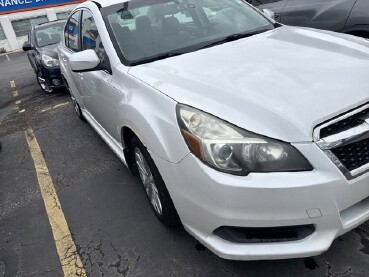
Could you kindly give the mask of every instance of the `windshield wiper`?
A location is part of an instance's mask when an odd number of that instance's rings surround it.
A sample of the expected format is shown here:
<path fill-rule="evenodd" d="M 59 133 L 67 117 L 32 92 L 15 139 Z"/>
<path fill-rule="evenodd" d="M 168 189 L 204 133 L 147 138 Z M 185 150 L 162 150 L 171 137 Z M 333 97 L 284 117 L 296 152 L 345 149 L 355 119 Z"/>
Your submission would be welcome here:
<path fill-rule="evenodd" d="M 265 31 L 269 31 L 269 29 L 264 29 L 262 30 L 255 31 L 251 32 L 241 33 L 236 33 L 225 37 L 219 40 L 217 40 L 199 48 L 199 49 L 203 49 L 211 47 L 217 45 L 237 40 L 248 37 L 265 32 Z"/>
<path fill-rule="evenodd" d="M 47 46 L 54 45 L 59 43 L 61 42 L 57 42 L 55 43 L 46 44 L 39 47 L 42 47 L 40 48 Z"/>
<path fill-rule="evenodd" d="M 144 63 L 149 63 L 155 61 L 164 59 L 176 56 L 181 55 L 187 52 L 171 52 L 167 53 L 161 54 L 147 58 L 131 63 L 131 67 L 132 66 Z"/>

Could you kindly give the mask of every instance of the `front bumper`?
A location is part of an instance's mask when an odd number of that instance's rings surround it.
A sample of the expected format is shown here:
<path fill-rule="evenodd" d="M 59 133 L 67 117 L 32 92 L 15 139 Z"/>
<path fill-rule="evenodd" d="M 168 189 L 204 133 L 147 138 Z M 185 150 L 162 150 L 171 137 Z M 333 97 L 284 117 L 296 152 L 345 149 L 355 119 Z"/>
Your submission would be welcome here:
<path fill-rule="evenodd" d="M 282 259 L 312 256 L 320 254 L 329 248 L 334 239 L 359 225 L 369 219 L 369 173 L 352 180 L 347 180 L 317 145 L 312 143 L 294 145 L 311 163 L 315 169 L 310 172 L 251 174 L 245 177 L 231 175 L 219 172 L 205 165 L 190 153 L 180 163 L 174 164 L 166 161 L 152 154 L 153 159 L 158 167 L 167 186 L 182 222 L 188 232 L 220 257 L 239 260 Z M 266 227 L 295 226 L 297 225 L 314 225 L 315 231 L 309 236 L 299 240 L 283 242 L 241 243 L 228 241 L 214 234 L 215 230 L 222 226 L 245 227 Z"/>
<path fill-rule="evenodd" d="M 52 67 L 48 68 L 44 66 L 43 65 L 40 69 L 42 74 L 44 77 L 48 85 L 51 89 L 60 89 L 65 87 L 64 81 L 63 81 L 61 73 L 60 67 Z M 58 83 L 55 83 L 57 79 Z"/>

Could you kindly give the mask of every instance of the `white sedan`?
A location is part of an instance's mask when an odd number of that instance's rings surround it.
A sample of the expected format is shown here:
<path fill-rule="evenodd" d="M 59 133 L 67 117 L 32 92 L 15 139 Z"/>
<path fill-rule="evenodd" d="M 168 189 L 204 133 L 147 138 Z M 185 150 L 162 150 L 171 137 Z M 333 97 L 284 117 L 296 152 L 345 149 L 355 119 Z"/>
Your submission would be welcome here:
<path fill-rule="evenodd" d="M 347 35 L 304 28 L 282 26 L 243 0 L 133 0 L 85 1 L 71 13 L 65 28 L 64 39 L 59 47 L 62 74 L 69 89 L 77 115 L 88 121 L 133 173 L 139 175 L 154 212 L 163 224 L 171 227 L 181 222 L 187 231 L 212 251 L 223 258 L 244 260 L 263 259 L 277 259 L 317 255 L 327 250 L 335 239 L 369 219 L 369 44 L 366 40 Z"/>

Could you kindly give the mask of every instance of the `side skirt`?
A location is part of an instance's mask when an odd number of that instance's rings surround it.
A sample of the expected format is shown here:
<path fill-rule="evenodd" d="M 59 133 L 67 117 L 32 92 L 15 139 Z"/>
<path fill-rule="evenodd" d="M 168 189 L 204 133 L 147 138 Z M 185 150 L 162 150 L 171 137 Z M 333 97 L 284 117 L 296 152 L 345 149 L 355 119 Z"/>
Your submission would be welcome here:
<path fill-rule="evenodd" d="M 113 137 L 109 135 L 106 131 L 94 118 L 86 109 L 81 109 L 83 115 L 87 121 L 95 130 L 108 145 L 113 151 L 128 168 L 127 163 L 123 152 L 123 148 L 121 144 L 116 141 Z"/>

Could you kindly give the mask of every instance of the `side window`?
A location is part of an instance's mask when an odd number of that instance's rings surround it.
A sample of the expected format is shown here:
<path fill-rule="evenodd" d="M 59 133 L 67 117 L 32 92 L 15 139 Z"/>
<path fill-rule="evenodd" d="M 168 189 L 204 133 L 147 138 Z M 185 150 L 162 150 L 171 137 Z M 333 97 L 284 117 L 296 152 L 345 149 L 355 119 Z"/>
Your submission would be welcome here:
<path fill-rule="evenodd" d="M 91 12 L 84 10 L 82 14 L 82 30 L 81 34 L 82 38 L 82 50 L 86 50 L 91 49 L 95 51 L 98 56 L 101 60 L 104 60 L 105 52 L 105 50 L 94 19 L 91 13 Z"/>
<path fill-rule="evenodd" d="M 67 22 L 64 32 L 65 42 L 66 47 L 76 52 L 80 51 L 79 50 L 79 24 L 80 12 L 78 11 L 71 16 Z"/>

